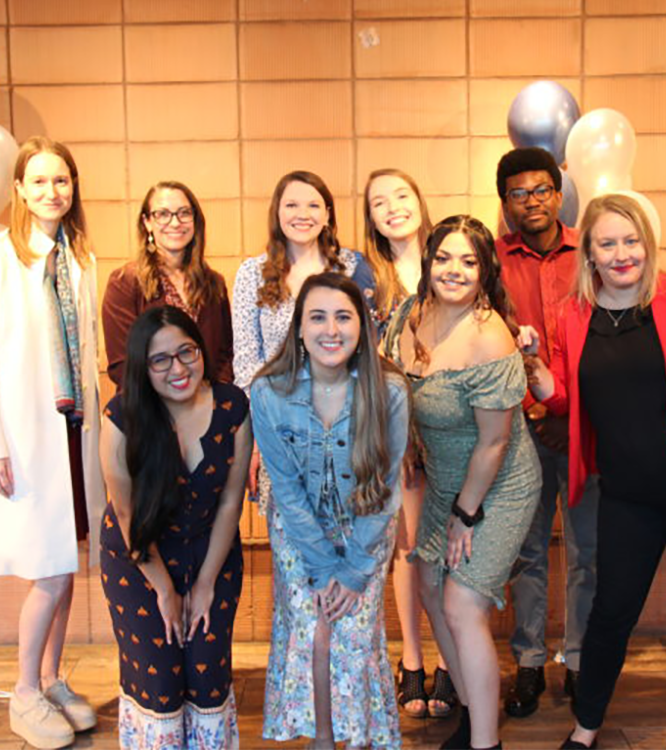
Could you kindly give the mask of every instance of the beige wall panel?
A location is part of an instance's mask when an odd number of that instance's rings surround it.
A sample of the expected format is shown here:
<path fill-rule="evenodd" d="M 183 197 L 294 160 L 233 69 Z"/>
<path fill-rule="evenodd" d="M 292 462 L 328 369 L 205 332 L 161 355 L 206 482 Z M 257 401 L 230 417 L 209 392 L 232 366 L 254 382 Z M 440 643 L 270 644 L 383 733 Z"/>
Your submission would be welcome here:
<path fill-rule="evenodd" d="M 632 174 L 633 178 L 633 189 L 639 192 L 658 191 L 666 190 L 666 135 L 646 135 L 637 137 L 637 147 L 636 158 Z M 662 215 L 662 222 L 666 233 L 666 216 Z"/>
<path fill-rule="evenodd" d="M 465 0 L 448 0 L 444 2 L 440 0 L 411 0 L 407 2 L 403 0 L 353 0 L 354 6 L 354 14 L 356 18 L 395 18 L 418 17 L 444 17 L 463 16 L 465 12 Z"/>
<path fill-rule="evenodd" d="M 71 150 L 79 171 L 82 197 L 86 200 L 123 200 L 126 196 L 126 171 L 125 146 L 118 144 L 79 144 L 71 144 Z"/>
<path fill-rule="evenodd" d="M 580 68 L 581 22 L 576 19 L 530 20 L 503 20 L 479 20 L 470 22 L 470 55 L 471 75 L 479 77 L 502 76 L 519 76 L 542 77 L 578 75 Z M 549 50 L 549 54 L 544 54 L 544 50 Z"/>
<path fill-rule="evenodd" d="M 497 165 L 502 155 L 513 148 L 509 138 L 485 138 L 473 139 L 471 143 L 471 170 L 470 191 L 472 196 L 496 195 L 496 175 Z"/>
<path fill-rule="evenodd" d="M 6 84 L 8 81 L 8 71 L 7 36 L 5 27 L 0 27 L 0 84 Z"/>
<path fill-rule="evenodd" d="M 142 22 L 152 23 L 165 22 L 178 22 L 233 21 L 236 17 L 236 0 L 124 0 L 125 14 L 125 23 Z"/>
<path fill-rule="evenodd" d="M 6 2 L 1 2 L 0 5 L 0 24 L 7 24 L 8 20 L 7 13 Z"/>
<path fill-rule="evenodd" d="M 500 17 L 504 16 L 523 17 L 537 17 L 544 16 L 555 17 L 581 15 L 582 0 L 470 0 L 470 16 L 475 17 Z"/>
<path fill-rule="evenodd" d="M 463 80 L 401 80 L 389 81 L 373 80 L 356 82 L 356 133 L 360 136 L 381 136 L 402 135 L 425 136 L 450 135 L 465 135 L 467 127 L 467 83 Z"/>
<path fill-rule="evenodd" d="M 237 142 L 220 142 L 202 143 L 180 142 L 159 144 L 131 144 L 129 148 L 130 164 L 130 194 L 133 199 L 142 200 L 149 187 L 160 180 L 177 180 L 183 182 L 191 188 L 200 200 L 207 198 L 236 198 L 239 194 L 239 177 L 238 146 Z"/>
<path fill-rule="evenodd" d="M 666 248 L 666 184 L 661 187 L 662 192 L 646 192 L 645 195 L 654 205 L 660 217 L 662 230 L 661 231 L 661 235 L 660 248 Z M 666 253 L 661 253 L 660 261 L 665 265 L 661 266 L 663 271 L 666 271 Z"/>
<path fill-rule="evenodd" d="M 233 80 L 236 76 L 236 34 L 234 24 L 192 24 L 188 25 L 167 25 L 129 26 L 125 28 L 126 58 L 126 73 L 128 82 L 165 82 Z"/>
<path fill-rule="evenodd" d="M 125 202 L 111 202 L 85 201 L 85 211 L 89 232 L 92 240 L 94 252 L 98 259 L 117 259 L 122 263 L 130 258 L 133 245 L 130 239 L 130 220 L 128 207 Z"/>
<path fill-rule="evenodd" d="M 470 214 L 484 223 L 496 238 L 501 234 L 500 223 L 502 219 L 501 204 L 499 197 L 496 195 L 492 196 L 470 196 Z"/>
<path fill-rule="evenodd" d="M 354 199 L 350 197 L 335 197 L 336 216 L 338 231 L 338 238 L 342 247 L 346 247 L 352 249 L 361 249 L 362 245 L 362 235 L 356 235 L 355 222 Z"/>
<path fill-rule="evenodd" d="M 468 196 L 460 195 L 458 196 L 427 196 L 426 200 L 428 207 L 429 216 L 433 224 L 449 216 L 469 213 L 469 206 L 470 200 Z"/>
<path fill-rule="evenodd" d="M 295 142 L 285 141 L 244 142 L 242 153 L 242 166 L 244 181 L 244 195 L 248 197 L 263 197 L 272 195 L 275 185 L 282 176 L 294 170 L 307 170 L 320 175 L 335 196 L 351 194 L 352 184 L 352 140 L 323 141 L 319 140 Z"/>
<path fill-rule="evenodd" d="M 659 18 L 607 18 L 589 19 L 586 24 L 585 49 L 585 71 L 587 75 L 640 74 L 666 72 L 666 16 Z"/>
<path fill-rule="evenodd" d="M 223 140 L 238 138 L 237 83 L 224 83 L 206 83 L 133 85 L 127 86 L 127 110 L 128 140 L 133 141 Z"/>
<path fill-rule="evenodd" d="M 239 13 L 241 21 L 299 20 L 344 20 L 351 18 L 351 8 L 352 0 L 308 0 L 304 2 L 300 0 L 239 0 Z"/>
<path fill-rule="evenodd" d="M 240 77 L 244 80 L 276 80 L 346 78 L 351 75 L 350 28 L 348 23 L 338 22 L 323 23 L 268 23 L 246 24 L 240 26 Z"/>
<path fill-rule="evenodd" d="M 470 135 L 505 135 L 507 131 L 507 119 L 509 110 L 515 96 L 525 87 L 537 79 L 473 79 L 469 81 Z M 566 88 L 574 96 L 582 110 L 580 93 L 581 87 L 580 79 L 565 78 L 556 80 Z"/>
<path fill-rule="evenodd" d="M 588 15 L 623 15 L 662 14 L 666 12 L 666 8 L 663 0 L 586 0 L 586 4 L 585 8 Z"/>
<path fill-rule="evenodd" d="M 122 18 L 121 6 L 123 0 L 8 0 L 11 23 L 15 25 L 27 25 L 32 24 L 61 26 L 67 24 L 97 24 L 120 23 Z"/>
<path fill-rule="evenodd" d="M 464 75 L 466 70 L 465 47 L 465 23 L 460 20 L 415 20 L 411 21 L 381 21 L 376 23 L 360 22 L 355 24 L 354 47 L 356 76 L 362 78 L 425 77 L 459 76 Z"/>
<path fill-rule="evenodd" d="M 250 139 L 293 138 L 335 138 L 352 136 L 352 93 L 351 82 L 345 81 L 317 82 L 241 83 L 241 119 L 242 137 Z"/>
<path fill-rule="evenodd" d="M 11 106 L 9 90 L 5 88 L 0 90 L 0 125 L 6 129 L 11 131 Z"/>
<path fill-rule="evenodd" d="M 236 256 L 241 253 L 241 211 L 239 198 L 229 200 L 205 200 L 200 202 L 206 219 L 206 258 Z"/>
<path fill-rule="evenodd" d="M 666 76 L 656 76 L 650 77 L 632 76 L 628 77 L 588 78 L 585 84 L 585 111 L 590 111 L 597 108 L 608 107 L 618 110 L 628 117 L 637 133 L 666 133 Z"/>
<path fill-rule="evenodd" d="M 120 26 L 96 26 L 92 27 L 65 27 L 51 28 L 21 27 L 10 29 L 12 80 L 14 84 L 31 83 L 113 83 L 122 81 L 122 51 Z"/>
<path fill-rule="evenodd" d="M 259 255 L 265 251 L 266 244 L 268 240 L 268 213 L 270 202 L 270 197 L 265 197 L 261 198 L 245 198 L 242 202 L 242 217 L 244 233 L 244 256 L 251 257 Z"/>
<path fill-rule="evenodd" d="M 362 192 L 369 173 L 374 170 L 387 167 L 401 169 L 411 175 L 419 185 L 422 192 L 428 195 L 446 195 L 465 194 L 468 189 L 468 145 L 466 139 L 459 138 L 437 139 L 428 138 L 416 139 L 407 139 L 387 138 L 385 139 L 359 139 L 357 163 L 357 191 Z"/>
<path fill-rule="evenodd" d="M 56 140 L 72 142 L 83 141 L 124 141 L 125 135 L 123 92 L 121 85 L 106 85 L 102 86 L 14 87 L 13 94 L 14 133 L 18 141 L 22 141 L 34 134 L 44 134 Z"/>
<path fill-rule="evenodd" d="M 234 280 L 242 259 L 239 257 L 210 257 L 208 260 L 210 266 L 224 277 L 230 296 L 233 290 Z"/>

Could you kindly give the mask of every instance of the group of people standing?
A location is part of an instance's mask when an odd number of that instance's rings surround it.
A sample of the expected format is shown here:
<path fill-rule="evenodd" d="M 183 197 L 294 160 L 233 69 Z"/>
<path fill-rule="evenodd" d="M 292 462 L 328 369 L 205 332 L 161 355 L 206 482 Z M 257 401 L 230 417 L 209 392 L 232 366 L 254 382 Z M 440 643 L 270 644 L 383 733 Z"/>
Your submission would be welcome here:
<path fill-rule="evenodd" d="M 119 739 L 125 749 L 236 748 L 239 742 L 230 648 L 244 570 L 238 527 L 246 487 L 267 517 L 273 560 L 274 610 L 264 709 L 264 737 L 279 740 L 308 736 L 314 749 L 401 747 L 398 705 L 413 716 L 458 714 L 458 723 L 442 748 L 498 748 L 500 674 L 488 617 L 510 581 L 517 622 L 512 645 L 519 669 L 504 706 L 517 718 L 535 711 L 544 685 L 548 547 L 558 496 L 562 503 L 568 561 L 565 683 L 578 722 L 562 748 L 592 748 L 666 541 L 658 462 L 666 445 L 666 310 L 654 235 L 640 206 L 625 196 L 605 196 L 591 201 L 578 233 L 560 223 L 561 173 L 547 151 L 519 148 L 502 157 L 497 174 L 498 191 L 511 232 L 498 240 L 472 216 L 451 216 L 432 226 L 419 186 L 401 170 L 383 169 L 370 174 L 364 194 L 365 254 L 339 246 L 333 197 L 320 176 L 297 170 L 279 180 L 269 207 L 267 252 L 244 261 L 236 276 L 231 305 L 224 280 L 205 263 L 205 217 L 193 192 L 180 182 L 160 182 L 149 190 L 138 214 L 138 257 L 112 274 L 101 306 L 109 373 L 118 390 L 98 420 L 95 267 L 86 232 L 76 167 L 67 147 L 37 136 L 23 144 L 16 166 L 10 228 L 0 238 L 0 570 L 32 581 L 19 622 L 19 675 L 10 703 L 11 729 L 39 748 L 62 748 L 97 721 L 89 702 L 70 688 L 59 670 L 80 540 L 91 537 L 91 563 L 98 559 L 120 660 Z M 391 563 L 403 644 L 396 697 L 383 620 L 384 588 Z M 418 628 L 424 607 L 440 654 L 429 694 Z"/>

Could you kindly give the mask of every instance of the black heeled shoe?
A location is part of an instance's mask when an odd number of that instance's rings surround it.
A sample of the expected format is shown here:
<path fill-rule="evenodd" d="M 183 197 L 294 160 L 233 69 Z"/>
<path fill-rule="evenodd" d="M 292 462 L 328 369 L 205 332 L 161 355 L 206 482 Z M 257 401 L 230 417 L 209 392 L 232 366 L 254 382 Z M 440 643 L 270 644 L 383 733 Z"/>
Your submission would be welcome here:
<path fill-rule="evenodd" d="M 458 699 L 456 691 L 448 671 L 444 670 L 437 666 L 435 670 L 432 689 L 428 697 L 428 711 L 431 718 L 446 718 L 451 715 L 452 711 L 458 703 Z M 442 704 L 444 706 L 437 706 L 435 702 Z"/>
<path fill-rule="evenodd" d="M 573 731 L 572 731 L 564 742 L 560 746 L 560 750 L 596 750 L 597 746 L 597 739 L 596 737 L 590 745 L 586 745 L 583 743 L 572 739 Z"/>
<path fill-rule="evenodd" d="M 423 667 L 417 670 L 409 670 L 405 668 L 400 660 L 398 667 L 398 692 L 397 696 L 398 704 L 402 707 L 406 714 L 413 718 L 425 718 L 428 714 L 428 696 L 425 690 L 425 683 L 426 675 Z M 423 705 L 423 709 L 416 711 L 408 709 L 407 705 L 414 701 L 422 701 Z"/>

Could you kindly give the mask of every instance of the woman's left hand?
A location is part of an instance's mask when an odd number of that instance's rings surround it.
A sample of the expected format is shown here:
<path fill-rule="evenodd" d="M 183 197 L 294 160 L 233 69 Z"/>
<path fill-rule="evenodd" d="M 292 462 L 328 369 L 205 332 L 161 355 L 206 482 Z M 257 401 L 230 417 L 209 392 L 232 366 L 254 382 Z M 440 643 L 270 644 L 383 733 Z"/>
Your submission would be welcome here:
<path fill-rule="evenodd" d="M 457 568 L 464 557 L 467 562 L 471 559 L 472 551 L 472 547 L 473 527 L 466 527 L 458 517 L 451 515 L 447 528 L 447 555 L 446 562 L 449 568 L 453 570 Z"/>
<path fill-rule="evenodd" d="M 210 610 L 214 597 L 214 583 L 207 583 L 197 579 L 192 588 L 185 598 L 184 603 L 186 614 L 185 620 L 187 624 L 187 629 L 186 640 L 190 641 L 193 639 L 200 622 L 203 622 L 203 631 L 204 635 L 208 633 L 210 624 Z"/>
<path fill-rule="evenodd" d="M 329 596 L 323 600 L 323 607 L 324 615 L 329 623 L 341 618 L 348 613 L 356 614 L 360 606 L 360 600 L 361 594 L 346 587 L 342 584 L 336 581 Z"/>

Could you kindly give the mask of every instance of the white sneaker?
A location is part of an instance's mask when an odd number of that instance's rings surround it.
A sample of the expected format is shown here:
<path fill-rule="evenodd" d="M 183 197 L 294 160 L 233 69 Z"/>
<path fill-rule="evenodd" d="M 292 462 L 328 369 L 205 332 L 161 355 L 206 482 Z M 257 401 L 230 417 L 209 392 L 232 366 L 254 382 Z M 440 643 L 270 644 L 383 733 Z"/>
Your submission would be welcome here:
<path fill-rule="evenodd" d="M 22 737 L 30 744 L 37 748 L 45 750 L 56 750 L 67 746 L 73 743 L 75 738 L 74 731 L 70 723 L 60 710 L 46 698 L 42 692 L 35 691 L 32 697 L 25 699 L 12 693 L 9 706 L 10 720 L 10 727 L 12 731 Z"/>
<path fill-rule="evenodd" d="M 71 690 L 64 679 L 59 679 L 45 691 L 46 698 L 60 709 L 73 728 L 75 732 L 82 732 L 93 728 L 97 722 L 97 718 L 94 710 L 85 698 Z"/>

